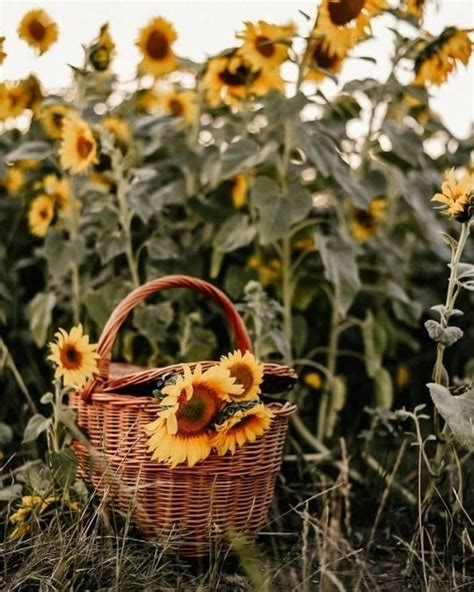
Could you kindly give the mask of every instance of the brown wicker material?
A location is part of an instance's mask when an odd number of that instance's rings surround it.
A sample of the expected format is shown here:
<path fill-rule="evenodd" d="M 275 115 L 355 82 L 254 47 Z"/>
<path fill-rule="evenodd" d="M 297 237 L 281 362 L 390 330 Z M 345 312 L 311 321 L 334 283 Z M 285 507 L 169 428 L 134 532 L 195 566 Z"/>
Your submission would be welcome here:
<path fill-rule="evenodd" d="M 163 463 L 152 461 L 147 450 L 147 438 L 142 428 L 156 418 L 159 406 L 157 400 L 149 395 L 159 379 L 182 370 L 179 364 L 159 369 L 142 369 L 110 364 L 112 349 L 118 330 L 131 310 L 148 296 L 165 288 L 188 287 L 204 292 L 220 304 L 229 320 L 235 334 L 237 347 L 242 351 L 251 350 L 250 340 L 243 322 L 230 300 L 215 287 L 201 280 L 184 276 L 169 276 L 150 282 L 135 290 L 118 305 L 104 328 L 98 344 L 100 376 L 91 381 L 82 392 L 71 394 L 70 404 L 77 412 L 77 421 L 90 443 L 74 443 L 81 475 L 116 509 L 124 513 L 131 513 L 134 524 L 148 537 L 159 537 L 165 540 L 183 556 L 201 556 L 209 553 L 217 541 L 228 545 L 234 532 L 245 532 L 247 536 L 254 537 L 264 525 L 274 489 L 275 480 L 280 468 L 288 418 L 297 408 L 290 403 L 269 403 L 274 415 L 269 430 L 263 437 L 238 449 L 234 455 L 218 456 L 215 452 L 194 467 L 180 466 L 173 469 Z M 296 376 L 291 368 L 274 364 L 265 364 L 264 388 L 268 385 L 268 392 L 292 384 Z M 201 363 L 205 368 L 217 362 L 208 361 Z"/>

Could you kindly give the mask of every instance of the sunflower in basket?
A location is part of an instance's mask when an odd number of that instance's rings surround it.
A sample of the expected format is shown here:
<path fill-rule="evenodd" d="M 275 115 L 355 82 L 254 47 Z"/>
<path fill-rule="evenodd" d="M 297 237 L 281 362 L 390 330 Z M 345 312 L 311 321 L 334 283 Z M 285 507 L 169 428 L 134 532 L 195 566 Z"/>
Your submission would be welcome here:
<path fill-rule="evenodd" d="M 193 371 L 189 365 L 183 365 L 183 372 L 177 378 L 175 383 L 166 385 L 161 391 L 154 392 L 160 399 L 160 409 L 156 420 L 145 426 L 145 432 L 149 436 L 148 449 L 152 454 L 152 459 L 166 463 L 173 467 L 186 462 L 190 468 L 208 457 L 214 448 L 221 455 L 228 451 L 235 452 L 237 446 L 241 446 L 248 441 L 253 441 L 268 429 L 272 413 L 259 401 L 260 385 L 263 379 L 263 367 L 250 352 L 235 352 L 226 357 L 222 357 L 220 363 L 203 372 L 201 365 L 197 365 Z"/>
<path fill-rule="evenodd" d="M 214 366 L 204 372 L 198 363 L 193 372 L 188 365 L 183 365 L 183 374 L 178 377 L 176 383 L 164 387 L 161 392 L 163 396 L 157 420 L 147 425 L 144 430 L 150 437 L 148 444 L 153 459 L 169 463 L 172 467 L 187 461 L 189 467 L 206 458 L 211 453 L 211 426 L 214 419 L 230 396 L 241 394 L 242 388 L 231 376 L 228 370 L 219 366 Z"/>

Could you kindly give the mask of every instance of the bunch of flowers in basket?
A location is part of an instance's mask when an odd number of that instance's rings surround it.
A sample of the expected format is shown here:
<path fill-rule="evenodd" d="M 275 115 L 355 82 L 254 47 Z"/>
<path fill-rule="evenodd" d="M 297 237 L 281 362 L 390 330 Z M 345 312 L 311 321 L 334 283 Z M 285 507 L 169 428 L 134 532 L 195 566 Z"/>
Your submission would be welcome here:
<path fill-rule="evenodd" d="M 234 454 L 237 448 L 260 437 L 269 429 L 273 413 L 260 401 L 261 386 L 264 371 L 263 367 L 250 352 L 236 352 L 222 357 L 219 363 L 204 371 L 199 363 L 194 369 L 185 364 L 173 384 L 168 384 L 153 394 L 161 401 L 157 419 L 145 427 L 145 431 L 148 436 L 148 449 L 152 454 L 152 459 L 166 463 L 173 467 L 186 462 L 191 467 L 207 458 L 213 450 L 219 455 Z"/>

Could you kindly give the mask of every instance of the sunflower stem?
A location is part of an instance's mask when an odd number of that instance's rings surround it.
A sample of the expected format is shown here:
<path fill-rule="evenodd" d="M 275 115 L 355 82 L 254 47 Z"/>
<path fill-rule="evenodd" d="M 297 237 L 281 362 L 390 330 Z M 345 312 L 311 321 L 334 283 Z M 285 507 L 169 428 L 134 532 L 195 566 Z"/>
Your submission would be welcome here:
<path fill-rule="evenodd" d="M 50 431 L 50 438 L 52 451 L 56 453 L 60 452 L 61 449 L 60 444 L 60 417 L 62 401 L 62 393 L 61 380 L 57 378 L 54 382 L 55 392 L 54 392 L 53 415 L 53 424 Z"/>
<path fill-rule="evenodd" d="M 422 518 L 428 514 L 436 489 L 436 485 L 442 474 L 442 469 L 448 448 L 449 429 L 446 424 L 442 430 L 440 428 L 439 416 L 435 407 L 433 417 L 434 429 L 437 439 L 437 444 L 434 458 L 431 464 L 433 469 L 430 473 L 430 478 L 421 505 L 422 509 L 421 514 Z M 459 264 L 470 233 L 470 221 L 462 224 L 458 243 L 456 247 L 452 249 L 450 268 L 450 272 L 445 303 L 445 310 L 441 317 L 440 323 L 443 329 L 447 328 L 449 324 L 449 320 L 454 307 L 457 296 L 456 290 Z M 433 381 L 438 384 L 442 384 L 446 381 L 443 370 L 444 366 L 444 357 L 446 346 L 438 342 L 437 347 L 437 355 L 433 371 Z"/>

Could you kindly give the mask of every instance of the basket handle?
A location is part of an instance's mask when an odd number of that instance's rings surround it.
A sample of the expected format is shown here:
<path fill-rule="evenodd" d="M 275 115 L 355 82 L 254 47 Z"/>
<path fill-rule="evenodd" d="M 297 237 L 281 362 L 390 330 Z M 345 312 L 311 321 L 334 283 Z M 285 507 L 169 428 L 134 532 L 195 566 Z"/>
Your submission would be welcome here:
<path fill-rule="evenodd" d="M 112 351 L 118 332 L 125 320 L 133 309 L 151 295 L 166 289 L 181 287 L 188 288 L 201 292 L 219 304 L 231 324 L 235 337 L 237 348 L 243 352 L 252 351 L 252 347 L 249 335 L 244 323 L 231 300 L 220 290 L 211 284 L 198 278 L 184 275 L 172 275 L 150 281 L 135 289 L 116 306 L 104 327 L 98 342 L 97 351 L 99 355 L 98 365 L 99 369 L 99 375 L 95 377 L 86 385 L 81 394 L 84 400 L 88 399 L 96 387 L 109 378 L 109 373 Z"/>

